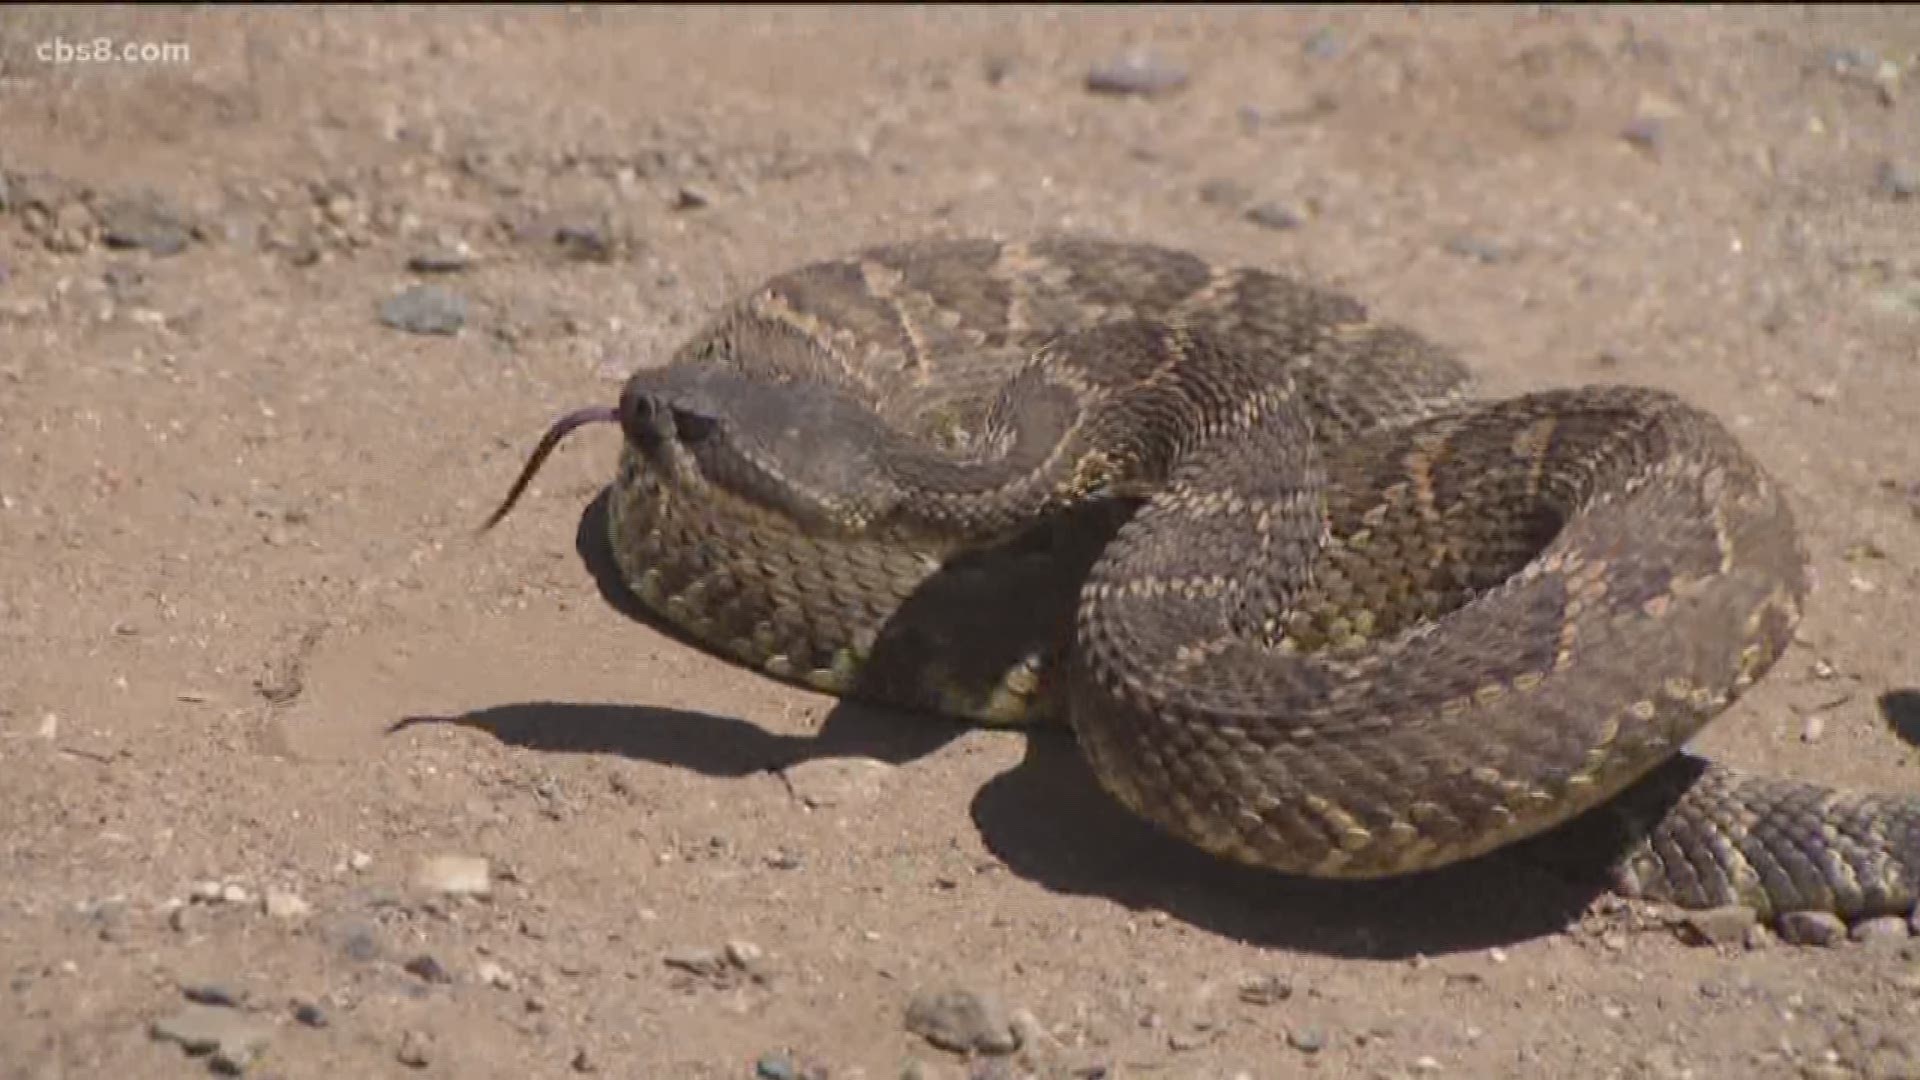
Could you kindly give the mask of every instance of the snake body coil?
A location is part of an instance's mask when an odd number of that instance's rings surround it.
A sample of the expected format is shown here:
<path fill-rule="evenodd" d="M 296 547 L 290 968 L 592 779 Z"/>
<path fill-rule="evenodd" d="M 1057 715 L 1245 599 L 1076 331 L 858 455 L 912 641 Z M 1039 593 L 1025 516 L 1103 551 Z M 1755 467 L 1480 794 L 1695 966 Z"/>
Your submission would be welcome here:
<path fill-rule="evenodd" d="M 1142 245 L 1055 240 L 934 242 L 882 248 L 782 274 L 725 310 L 663 367 L 634 374 L 617 409 L 627 440 L 610 500 L 610 546 L 643 604 L 704 646 L 763 672 L 831 692 L 993 723 L 1067 719 L 1106 791 L 1173 834 L 1227 858 L 1318 877 L 1372 877 L 1436 867 L 1530 836 L 1599 806 L 1635 826 L 1615 875 L 1621 890 L 1698 907 L 1740 901 L 1768 914 L 1814 908 L 1853 917 L 1911 909 L 1920 877 L 1920 800 L 1859 795 L 1739 774 L 1677 751 L 1763 673 L 1788 645 L 1808 588 L 1807 559 L 1780 491 L 1713 417 L 1654 389 L 1591 387 L 1477 401 L 1456 359 L 1412 332 L 1372 322 L 1358 302 L 1266 272 L 1215 267 L 1187 254 Z"/>

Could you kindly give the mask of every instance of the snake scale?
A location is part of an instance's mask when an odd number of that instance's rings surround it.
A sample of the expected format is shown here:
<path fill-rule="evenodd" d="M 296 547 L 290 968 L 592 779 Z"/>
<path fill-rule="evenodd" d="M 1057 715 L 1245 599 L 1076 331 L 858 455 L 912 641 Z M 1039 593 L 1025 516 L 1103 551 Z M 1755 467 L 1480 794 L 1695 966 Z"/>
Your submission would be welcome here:
<path fill-rule="evenodd" d="M 1168 832 L 1217 855 L 1289 873 L 1362 879 L 1437 868 L 1534 835 L 1593 810 L 1628 838 L 1607 856 L 1617 891 L 1697 908 L 1740 902 L 1768 916 L 1813 909 L 1852 918 L 1911 911 L 1920 882 L 1920 797 L 1852 793 L 1728 770 L 1680 748 L 1769 669 L 1789 643 L 1811 583 L 1807 557 L 1780 489 L 1712 416 L 1661 390 L 1600 385 L 1481 400 L 1456 357 L 1411 331 L 1373 321 L 1359 301 L 1285 277 L 1148 245 L 1059 238 L 1032 242 L 930 241 L 877 248 L 783 273 L 725 308 L 665 364 L 634 373 L 616 406 L 579 410 L 549 430 L 489 526 L 505 515 L 559 438 L 587 421 L 619 421 L 626 436 L 607 516 L 614 562 L 645 607 L 703 647 L 770 675 L 843 696 L 989 723 L 1068 722 L 1106 792 Z"/>

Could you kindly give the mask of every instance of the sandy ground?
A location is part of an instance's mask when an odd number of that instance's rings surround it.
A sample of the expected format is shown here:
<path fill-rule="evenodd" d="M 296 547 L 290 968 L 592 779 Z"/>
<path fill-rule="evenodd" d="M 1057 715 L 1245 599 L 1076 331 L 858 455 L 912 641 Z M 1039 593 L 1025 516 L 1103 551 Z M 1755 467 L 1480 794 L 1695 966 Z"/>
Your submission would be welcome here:
<path fill-rule="evenodd" d="M 627 370 L 657 361 L 722 301 L 775 271 L 864 244 L 927 236 L 1077 232 L 1155 241 L 1327 281 L 1462 351 L 1496 392 L 1592 380 L 1678 390 L 1724 417 L 1792 492 L 1821 580 L 1796 647 L 1702 742 L 1734 763 L 1843 784 L 1915 790 L 1920 576 L 1920 15 L 1877 9 L 1446 10 L 6 10 L 0 17 L 0 1073 L 7 1077 L 335 1076 L 928 1077 L 1920 1077 L 1920 942 L 1688 946 L 1660 918 L 1502 857 L 1421 879 L 1342 889 L 1225 868 L 1154 835 L 1101 795 L 1063 734 L 977 731 L 848 707 L 729 668 L 623 616 L 582 564 L 575 538 L 617 452 L 606 428 L 571 443 L 501 530 L 472 538 L 544 423 L 565 408 L 609 401 Z M 1021 1043 L 1012 1055 L 940 1050 L 905 1022 L 915 995 L 951 986 L 985 999 L 983 1043 Z M 1142 49 L 1186 84 L 1150 95 L 1090 91 L 1087 74 Z M 55 45 L 187 45 L 180 62 L 83 62 Z M 486 859 L 489 896 L 462 896 L 441 855 Z M 155 1029 L 220 1049 L 192 1057 Z"/>

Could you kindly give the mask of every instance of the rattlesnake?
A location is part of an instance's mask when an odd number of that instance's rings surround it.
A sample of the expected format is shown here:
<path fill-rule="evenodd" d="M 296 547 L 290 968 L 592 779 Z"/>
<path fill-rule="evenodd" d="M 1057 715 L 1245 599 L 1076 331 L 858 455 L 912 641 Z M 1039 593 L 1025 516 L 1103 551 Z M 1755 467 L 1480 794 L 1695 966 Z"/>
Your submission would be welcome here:
<path fill-rule="evenodd" d="M 1767 914 L 1820 909 L 1852 918 L 1910 911 L 1920 882 L 1920 798 L 1855 794 L 1736 772 L 1681 752 L 1680 746 L 1764 673 L 1788 645 L 1810 585 L 1807 557 L 1781 490 L 1715 419 L 1666 392 L 1595 386 L 1480 401 L 1458 359 L 1415 333 L 1371 320 L 1358 301 L 1277 275 L 1138 244 L 1056 238 L 1039 242 L 937 241 L 878 248 L 782 274 L 728 307 L 665 365 L 633 374 L 617 406 L 579 411 L 552 427 L 492 520 L 503 517 L 558 439 L 585 421 L 619 420 L 627 436 L 607 515 L 614 560 L 643 605 L 706 648 L 779 678 L 892 706 L 1002 724 L 1065 717 L 1105 789 L 1127 807 L 1208 852 L 1285 872 L 1369 878 L 1438 867 L 1535 834 L 1595 807 L 1632 827 L 1613 864 L 1617 889 L 1698 908 L 1740 902 Z"/>

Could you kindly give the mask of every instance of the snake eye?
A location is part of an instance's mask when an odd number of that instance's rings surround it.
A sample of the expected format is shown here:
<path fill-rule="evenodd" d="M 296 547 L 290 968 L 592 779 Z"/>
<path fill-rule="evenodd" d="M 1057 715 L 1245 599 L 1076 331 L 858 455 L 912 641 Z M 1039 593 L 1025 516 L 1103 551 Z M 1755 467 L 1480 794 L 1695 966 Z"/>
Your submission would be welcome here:
<path fill-rule="evenodd" d="M 679 408 L 672 408 L 671 412 L 675 430 L 682 442 L 686 444 L 695 444 L 705 441 L 716 433 L 719 427 L 719 422 L 711 416 Z"/>

